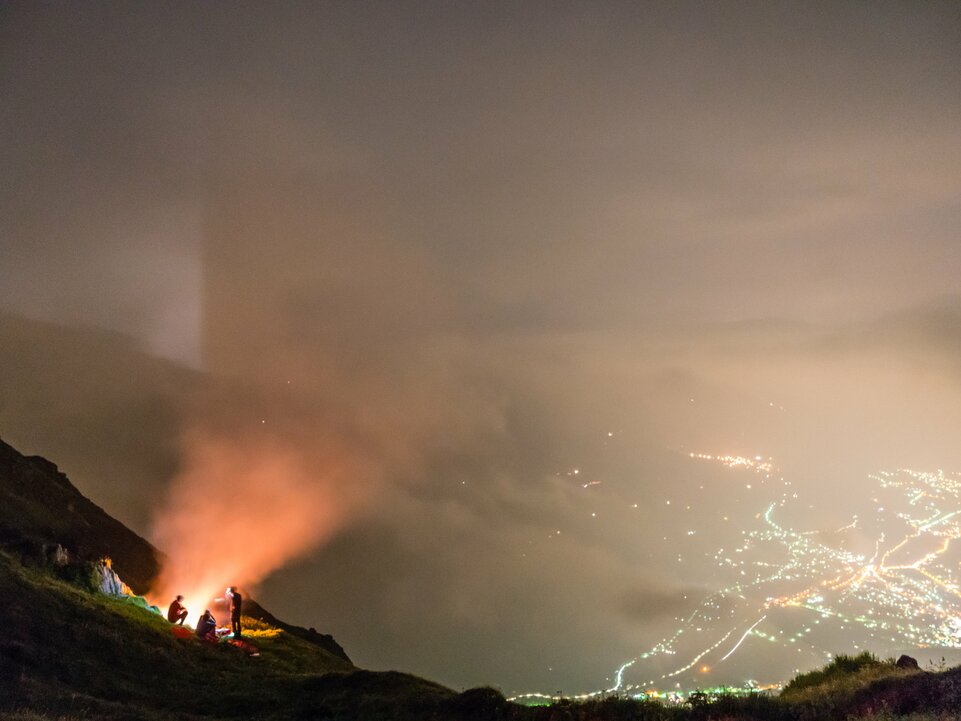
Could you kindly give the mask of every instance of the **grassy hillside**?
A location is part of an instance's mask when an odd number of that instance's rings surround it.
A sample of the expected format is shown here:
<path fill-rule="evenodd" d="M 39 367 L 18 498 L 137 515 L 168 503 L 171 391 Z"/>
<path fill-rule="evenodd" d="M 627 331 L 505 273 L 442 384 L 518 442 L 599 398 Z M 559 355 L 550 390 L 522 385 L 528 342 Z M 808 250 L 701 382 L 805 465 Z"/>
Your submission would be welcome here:
<path fill-rule="evenodd" d="M 839 656 L 822 669 L 799 675 L 786 686 L 779 699 L 782 704 L 805 710 L 805 718 L 824 718 L 869 717 L 876 714 L 893 715 L 924 714 L 928 718 L 941 718 L 945 715 L 961 716 L 961 667 L 938 672 L 897 668 L 893 659 L 879 660 L 867 652 L 856 656 Z"/>
<path fill-rule="evenodd" d="M 37 456 L 25 456 L 0 439 L 0 549 L 6 548 L 20 557 L 30 557 L 37 561 L 43 561 L 56 545 L 64 546 L 74 561 L 92 561 L 109 556 L 121 578 L 140 594 L 146 593 L 158 572 L 162 554 L 148 542 L 108 514 L 80 493 L 54 463 Z M 253 617 L 321 647 L 349 662 L 349 657 L 332 636 L 286 623 L 271 614 L 252 599 L 247 599 L 246 610 Z"/>
<path fill-rule="evenodd" d="M 252 657 L 226 643 L 213 645 L 194 639 L 175 639 L 166 620 L 140 606 L 86 589 L 72 571 L 23 564 L 9 553 L 0 552 L 0 629 L 0 711 L 29 718 L 174 719 L 432 718 L 456 694 L 440 686 L 405 674 L 358 671 L 349 662 L 278 627 L 248 618 L 248 639 L 260 649 L 261 657 Z"/>

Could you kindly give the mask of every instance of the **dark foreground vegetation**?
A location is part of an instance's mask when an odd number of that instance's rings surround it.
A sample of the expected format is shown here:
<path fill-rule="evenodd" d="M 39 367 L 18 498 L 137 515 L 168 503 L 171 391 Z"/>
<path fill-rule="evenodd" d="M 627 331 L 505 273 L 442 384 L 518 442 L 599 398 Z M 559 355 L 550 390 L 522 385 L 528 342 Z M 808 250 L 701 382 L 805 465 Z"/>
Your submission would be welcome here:
<path fill-rule="evenodd" d="M 24 721 L 71 721 L 83 719 L 138 721 L 270 719 L 275 721 L 342 720 L 693 721 L 722 720 L 795 721 L 905 718 L 914 721 L 961 718 L 961 667 L 937 673 L 902 669 L 866 654 L 837 658 L 825 668 L 796 677 L 779 696 L 693 696 L 683 705 L 614 698 L 585 702 L 561 701 L 549 706 L 527 707 L 511 704 L 495 689 L 479 688 L 460 693 L 405 673 L 358 670 L 332 638 L 286 624 L 265 613 L 243 620 L 250 640 L 261 650 L 257 657 L 228 644 L 174 638 L 166 621 L 137 603 L 98 593 L 93 583 L 94 557 L 110 549 L 138 575 L 151 572 L 151 548 L 80 495 L 51 463 L 21 456 L 0 442 L 0 718 Z M 50 550 L 65 542 L 72 547 L 69 561 Z"/>

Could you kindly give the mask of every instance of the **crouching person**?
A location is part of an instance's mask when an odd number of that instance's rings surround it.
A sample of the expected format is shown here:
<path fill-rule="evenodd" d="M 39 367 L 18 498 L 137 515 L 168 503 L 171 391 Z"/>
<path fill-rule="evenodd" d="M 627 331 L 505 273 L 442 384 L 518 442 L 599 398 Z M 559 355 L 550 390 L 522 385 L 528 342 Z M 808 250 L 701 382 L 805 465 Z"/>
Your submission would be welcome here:
<path fill-rule="evenodd" d="M 167 616 L 168 620 L 171 624 L 179 623 L 182 626 L 188 614 L 188 611 L 182 603 L 184 598 L 182 595 L 178 595 L 170 605 Z"/>
<path fill-rule="evenodd" d="M 197 624 L 196 629 L 196 634 L 201 640 L 217 641 L 216 630 L 216 621 L 210 610 L 206 609 Z"/>

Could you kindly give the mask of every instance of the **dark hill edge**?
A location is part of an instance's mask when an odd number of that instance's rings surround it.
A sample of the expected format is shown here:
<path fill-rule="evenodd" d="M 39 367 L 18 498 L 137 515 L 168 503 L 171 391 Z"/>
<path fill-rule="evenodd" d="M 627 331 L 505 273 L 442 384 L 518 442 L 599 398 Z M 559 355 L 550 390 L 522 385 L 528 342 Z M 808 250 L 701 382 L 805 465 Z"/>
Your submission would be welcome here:
<path fill-rule="evenodd" d="M 158 574 L 163 554 L 146 540 L 125 526 L 83 495 L 56 464 L 40 456 L 25 456 L 0 438 L 0 548 L 43 555 L 45 547 L 61 545 L 77 560 L 96 561 L 105 556 L 110 557 L 119 576 L 138 594 L 145 594 Z M 281 621 L 253 600 L 245 603 L 245 614 L 267 622 L 320 647 L 351 664 L 348 655 L 332 636 Z"/>
<path fill-rule="evenodd" d="M 344 650 L 331 635 L 318 633 L 314 628 L 305 628 L 287 623 L 277 618 L 252 599 L 244 603 L 244 614 L 251 617 L 268 623 L 304 640 L 322 647 L 334 655 L 352 664 L 352 662 Z"/>
<path fill-rule="evenodd" d="M 126 527 L 80 493 L 55 463 L 38 456 L 25 456 L 0 439 L 0 544 L 60 544 L 73 556 L 82 560 L 93 561 L 105 556 L 110 557 L 119 574 L 137 594 L 144 594 L 159 571 L 159 560 L 163 557 L 150 543 Z"/>

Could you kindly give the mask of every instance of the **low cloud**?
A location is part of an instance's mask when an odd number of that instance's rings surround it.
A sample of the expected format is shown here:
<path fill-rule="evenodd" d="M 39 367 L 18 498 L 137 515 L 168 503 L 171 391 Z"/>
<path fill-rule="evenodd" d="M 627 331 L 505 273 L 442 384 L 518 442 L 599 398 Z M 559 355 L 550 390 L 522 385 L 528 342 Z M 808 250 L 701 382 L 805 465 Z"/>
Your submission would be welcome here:
<path fill-rule="evenodd" d="M 695 587 L 673 590 L 641 587 L 631 589 L 623 594 L 620 599 L 619 608 L 626 619 L 648 623 L 660 621 L 666 616 L 675 617 L 687 615 L 709 594 L 704 587 Z"/>

